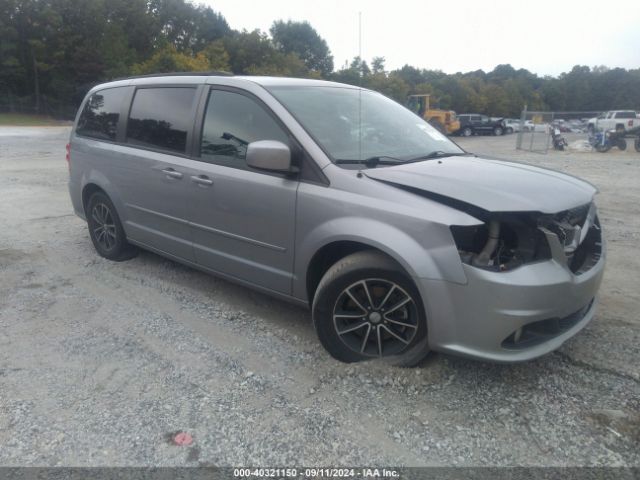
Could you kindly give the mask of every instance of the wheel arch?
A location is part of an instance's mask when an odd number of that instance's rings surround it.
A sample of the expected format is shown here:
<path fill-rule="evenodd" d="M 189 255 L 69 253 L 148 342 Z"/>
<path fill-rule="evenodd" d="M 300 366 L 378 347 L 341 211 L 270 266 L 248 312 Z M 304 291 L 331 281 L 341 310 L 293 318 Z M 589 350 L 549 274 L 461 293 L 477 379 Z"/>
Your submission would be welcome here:
<path fill-rule="evenodd" d="M 391 256 L 378 248 L 364 242 L 351 240 L 337 240 L 326 244 L 317 250 L 311 259 L 306 270 L 305 287 L 309 304 L 312 304 L 317 288 L 324 274 L 336 263 L 347 256 L 360 251 L 372 251 L 377 252 L 392 260 L 404 270 L 401 264 Z"/>
<path fill-rule="evenodd" d="M 101 192 L 108 196 L 108 193 L 101 187 L 95 183 L 90 182 L 85 185 L 82 189 L 81 195 L 83 211 L 87 216 L 87 212 L 86 210 L 88 202 L 92 195 L 97 192 Z"/>
<path fill-rule="evenodd" d="M 359 222 L 355 219 L 346 218 L 342 223 L 345 229 L 340 236 L 324 235 L 322 227 L 301 244 L 296 257 L 296 273 L 297 281 L 294 281 L 294 296 L 305 300 L 310 304 L 313 300 L 319 280 L 333 264 L 349 254 L 364 250 L 371 250 L 379 252 L 392 260 L 415 282 L 417 278 L 447 279 L 461 283 L 467 283 L 463 269 L 449 268 L 442 271 L 441 264 L 430 252 L 430 248 L 420 244 L 413 238 L 389 225 L 371 220 Z M 357 233 L 346 234 L 348 226 L 354 228 Z M 445 263 L 449 260 L 446 252 L 440 251 Z M 359 232 L 377 232 L 369 237 Z M 454 255 L 459 258 L 456 250 Z M 332 221 L 334 229 L 337 226 Z"/>
<path fill-rule="evenodd" d="M 97 191 L 102 191 L 107 195 L 113 204 L 126 232 L 127 229 L 125 215 L 125 207 L 121 200 L 115 185 L 110 182 L 108 178 L 101 173 L 95 170 L 92 170 L 82 177 L 80 193 L 82 204 L 83 213 L 86 215 L 86 208 L 87 202 L 91 195 Z"/>

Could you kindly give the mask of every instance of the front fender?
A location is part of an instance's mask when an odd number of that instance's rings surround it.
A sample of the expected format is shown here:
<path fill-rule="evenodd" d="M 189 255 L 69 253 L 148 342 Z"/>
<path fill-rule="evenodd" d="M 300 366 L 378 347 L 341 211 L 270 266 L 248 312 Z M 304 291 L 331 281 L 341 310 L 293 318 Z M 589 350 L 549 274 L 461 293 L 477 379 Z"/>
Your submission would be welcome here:
<path fill-rule="evenodd" d="M 307 299 L 306 284 L 307 268 L 313 257 L 320 249 L 334 242 L 345 241 L 357 242 L 382 251 L 398 262 L 411 277 L 438 280 L 446 280 L 464 285 L 467 281 L 459 256 L 448 227 L 443 225 L 426 223 L 420 240 L 395 226 L 385 222 L 369 218 L 346 216 L 326 221 L 316 226 L 303 235 L 298 244 L 295 263 L 296 267 L 293 294 L 299 298 Z"/>

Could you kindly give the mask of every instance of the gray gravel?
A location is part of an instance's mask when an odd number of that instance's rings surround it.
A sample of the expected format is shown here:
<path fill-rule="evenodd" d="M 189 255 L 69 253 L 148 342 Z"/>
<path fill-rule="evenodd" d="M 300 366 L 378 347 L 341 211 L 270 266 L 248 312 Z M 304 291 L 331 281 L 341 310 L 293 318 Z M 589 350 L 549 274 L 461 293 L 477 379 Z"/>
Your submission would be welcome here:
<path fill-rule="evenodd" d="M 112 263 L 94 254 L 84 222 L 73 215 L 67 192 L 64 150 L 69 128 L 0 128 L 0 466 L 282 465 L 473 465 L 640 466 L 640 260 L 636 250 L 640 234 L 640 156 L 634 152 L 533 154 L 514 151 L 515 137 L 462 139 L 467 149 L 562 170 L 587 178 L 602 189 L 599 205 L 609 247 L 609 260 L 597 317 L 590 326 L 558 351 L 534 362 L 509 366 L 488 364 L 433 354 L 417 369 L 398 369 L 376 362 L 348 366 L 332 360 L 316 341 L 308 312 L 145 252 L 125 263 Z M 183 430 L 193 434 L 194 445 L 180 448 L 169 443 L 172 433 Z"/>

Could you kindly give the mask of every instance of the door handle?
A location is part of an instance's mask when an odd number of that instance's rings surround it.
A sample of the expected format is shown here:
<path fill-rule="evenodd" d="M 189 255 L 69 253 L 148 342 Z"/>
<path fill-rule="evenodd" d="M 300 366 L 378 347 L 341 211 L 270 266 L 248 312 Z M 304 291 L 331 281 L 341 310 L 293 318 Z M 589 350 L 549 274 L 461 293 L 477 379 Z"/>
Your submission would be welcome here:
<path fill-rule="evenodd" d="M 181 179 L 183 178 L 183 174 L 177 171 L 170 167 L 165 169 L 161 170 L 166 176 L 170 178 Z"/>
<path fill-rule="evenodd" d="M 204 175 L 199 175 L 197 176 L 191 176 L 192 181 L 197 184 L 200 185 L 205 186 L 209 186 L 213 185 L 214 182 L 208 177 Z"/>

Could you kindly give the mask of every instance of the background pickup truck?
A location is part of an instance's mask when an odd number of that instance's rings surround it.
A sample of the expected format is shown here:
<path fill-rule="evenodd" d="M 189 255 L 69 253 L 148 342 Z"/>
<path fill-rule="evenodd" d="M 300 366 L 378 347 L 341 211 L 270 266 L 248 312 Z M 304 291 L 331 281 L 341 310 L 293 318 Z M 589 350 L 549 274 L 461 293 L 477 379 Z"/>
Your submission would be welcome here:
<path fill-rule="evenodd" d="M 637 112 L 628 110 L 624 111 L 608 111 L 597 117 L 593 118 L 588 121 L 588 130 L 591 132 L 599 130 L 603 130 L 605 131 L 613 129 L 619 132 L 627 132 L 632 129 L 640 126 L 640 119 L 638 116 Z"/>

